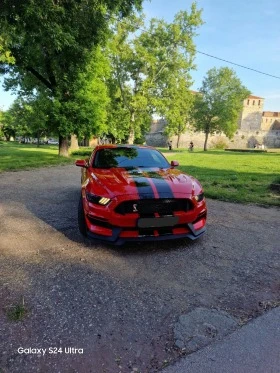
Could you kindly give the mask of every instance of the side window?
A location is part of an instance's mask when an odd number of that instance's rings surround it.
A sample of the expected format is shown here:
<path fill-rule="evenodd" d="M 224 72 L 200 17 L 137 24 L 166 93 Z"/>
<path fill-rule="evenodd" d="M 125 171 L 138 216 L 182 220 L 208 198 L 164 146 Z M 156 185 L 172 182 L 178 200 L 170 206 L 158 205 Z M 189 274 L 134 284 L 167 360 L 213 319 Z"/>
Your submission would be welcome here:
<path fill-rule="evenodd" d="M 94 166 L 94 165 L 96 153 L 93 152 L 90 157 L 89 160 L 89 166 L 90 164 L 93 168 Z"/>
<path fill-rule="evenodd" d="M 96 152 L 94 157 L 92 157 L 91 161 L 92 167 L 97 167 L 99 155 L 100 152 Z"/>

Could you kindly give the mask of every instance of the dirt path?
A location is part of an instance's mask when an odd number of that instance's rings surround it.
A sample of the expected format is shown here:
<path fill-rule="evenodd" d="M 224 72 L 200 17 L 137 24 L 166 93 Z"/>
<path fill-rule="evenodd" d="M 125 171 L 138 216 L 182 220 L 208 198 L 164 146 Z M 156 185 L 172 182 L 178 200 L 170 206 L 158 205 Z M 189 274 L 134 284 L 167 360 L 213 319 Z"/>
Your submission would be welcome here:
<path fill-rule="evenodd" d="M 94 244 L 81 238 L 77 229 L 77 206 L 79 195 L 79 170 L 73 166 L 62 166 L 29 171 L 0 174 L 0 371 L 5 373 L 60 372 L 98 373 L 105 372 L 154 372 L 180 355 L 181 351 L 174 346 L 173 326 L 180 316 L 198 307 L 214 308 L 226 311 L 242 323 L 280 303 L 280 258 L 279 209 L 230 204 L 216 201 L 208 201 L 209 214 L 208 231 L 200 241 L 194 243 L 187 240 L 156 243 L 129 245 L 119 248 Z M 22 302 L 23 296 L 27 313 L 20 323 L 7 319 L 7 309 Z M 46 355 L 18 353 L 20 348 L 46 348 Z M 62 348 L 62 352 L 50 354 L 51 347 Z M 68 346 L 79 350 L 69 352 Z"/>

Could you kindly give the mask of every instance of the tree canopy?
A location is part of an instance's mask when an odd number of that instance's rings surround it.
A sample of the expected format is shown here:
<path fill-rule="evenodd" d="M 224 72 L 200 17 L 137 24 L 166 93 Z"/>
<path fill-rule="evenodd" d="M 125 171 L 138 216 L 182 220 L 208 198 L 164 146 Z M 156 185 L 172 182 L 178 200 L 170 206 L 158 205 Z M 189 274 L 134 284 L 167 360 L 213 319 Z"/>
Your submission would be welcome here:
<path fill-rule="evenodd" d="M 201 131 L 205 133 L 205 137 L 204 150 L 207 150 L 207 143 L 209 134 L 220 133 L 224 133 L 227 137 L 232 137 L 237 128 L 238 119 L 243 106 L 243 101 L 251 93 L 241 82 L 232 69 L 225 67 L 219 69 L 213 68 L 208 71 L 202 83 L 202 86 L 199 91 L 195 96 L 193 108 L 191 114 L 191 120 L 192 124 L 197 131 Z"/>
<path fill-rule="evenodd" d="M 57 0 L 26 0 L 22 1 L 14 0 L 2 0 L 0 4 L 0 72 L 10 74 L 6 80 L 6 87 L 15 89 L 19 86 L 21 91 L 25 93 L 43 93 L 56 103 L 56 115 L 52 116 L 58 120 L 53 124 L 58 130 L 60 141 L 60 152 L 65 154 L 67 147 L 66 137 L 73 131 L 77 130 L 80 124 L 73 121 L 73 110 L 68 110 L 72 100 L 76 100 L 75 96 L 77 81 L 92 57 L 92 52 L 96 46 L 101 45 L 107 40 L 109 21 L 112 15 L 121 18 L 126 16 L 135 8 L 140 9 L 142 0 Z"/>
<path fill-rule="evenodd" d="M 198 9 L 196 3 L 192 4 L 189 11 L 181 11 L 176 14 L 172 22 L 152 18 L 146 26 L 143 14 L 139 12 L 143 0 L 43 0 L 3 0 L 0 4 L 0 72 L 6 75 L 5 88 L 17 90 L 21 99 L 19 107 L 25 113 L 24 118 L 29 118 L 32 132 L 37 128 L 39 133 L 46 129 L 59 137 L 61 155 L 67 155 L 68 137 L 73 134 L 82 137 L 105 134 L 117 141 L 144 141 L 143 134 L 149 130 L 153 113 L 167 118 L 166 136 L 177 135 L 179 144 L 181 134 L 186 130 L 194 96 L 189 92 L 192 83 L 191 72 L 195 67 L 194 61 L 195 53 L 194 39 L 197 30 L 203 23 L 201 16 L 202 11 Z"/>
<path fill-rule="evenodd" d="M 188 89 L 192 83 L 190 71 L 195 68 L 194 64 L 195 48 L 193 40 L 197 28 L 203 23 L 201 19 L 201 10 L 198 10 L 194 2 L 190 11 L 180 11 L 175 16 L 173 22 L 169 23 L 155 18 L 151 20 L 146 28 L 144 28 L 144 16 L 135 17 L 134 15 L 125 22 L 116 24 L 111 42 L 109 55 L 113 73 L 111 83 L 115 96 L 112 100 L 118 102 L 118 113 L 126 118 L 124 124 L 128 130 L 128 142 L 133 142 L 135 136 L 141 132 L 140 124 L 145 128 L 144 122 L 150 123 L 152 114 L 156 113 L 166 117 L 168 121 L 167 133 L 180 135 L 184 131 L 191 104 L 191 96 Z M 141 32 L 135 33 L 141 25 Z"/>

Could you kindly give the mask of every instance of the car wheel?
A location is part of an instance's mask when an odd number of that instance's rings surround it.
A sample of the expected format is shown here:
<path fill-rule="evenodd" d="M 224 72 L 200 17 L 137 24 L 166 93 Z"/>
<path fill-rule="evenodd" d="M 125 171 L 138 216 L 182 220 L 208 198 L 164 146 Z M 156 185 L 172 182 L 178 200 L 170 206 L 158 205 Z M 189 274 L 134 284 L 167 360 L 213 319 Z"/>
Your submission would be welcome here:
<path fill-rule="evenodd" d="M 82 235 L 86 237 L 87 235 L 87 229 L 84 212 L 83 206 L 83 202 L 82 197 L 81 195 L 79 202 L 78 209 L 78 222 L 79 230 Z"/>

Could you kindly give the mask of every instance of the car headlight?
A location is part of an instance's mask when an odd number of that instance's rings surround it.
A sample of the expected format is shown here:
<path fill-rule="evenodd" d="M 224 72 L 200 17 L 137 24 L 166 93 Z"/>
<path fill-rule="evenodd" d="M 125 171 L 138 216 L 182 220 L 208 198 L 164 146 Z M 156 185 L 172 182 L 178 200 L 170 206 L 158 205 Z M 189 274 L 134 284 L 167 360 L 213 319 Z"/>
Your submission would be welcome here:
<path fill-rule="evenodd" d="M 111 200 L 109 198 L 98 196 L 88 192 L 86 192 L 86 198 L 89 202 L 97 204 L 104 205 L 104 206 L 108 204 Z"/>
<path fill-rule="evenodd" d="M 199 194 L 194 197 L 197 202 L 201 202 L 204 198 L 204 193 L 200 193 L 202 194 Z"/>

